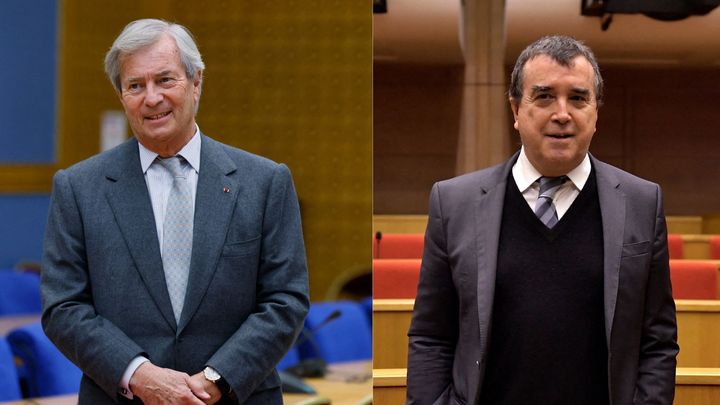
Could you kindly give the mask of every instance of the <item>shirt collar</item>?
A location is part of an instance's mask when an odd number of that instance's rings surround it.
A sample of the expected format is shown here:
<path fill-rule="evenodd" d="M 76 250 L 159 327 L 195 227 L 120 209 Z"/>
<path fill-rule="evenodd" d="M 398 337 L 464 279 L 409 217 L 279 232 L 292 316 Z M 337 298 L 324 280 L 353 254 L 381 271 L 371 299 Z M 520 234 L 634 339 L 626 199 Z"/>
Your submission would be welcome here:
<path fill-rule="evenodd" d="M 199 126 L 196 125 L 196 130 L 193 136 L 190 140 L 177 154 L 185 159 L 195 171 L 197 173 L 199 173 L 200 159 L 201 139 L 199 130 Z M 139 141 L 138 143 L 141 166 L 143 173 L 146 173 L 151 164 L 152 164 L 159 155 L 143 146 Z"/>
<path fill-rule="evenodd" d="M 512 169 L 512 173 L 519 190 L 523 193 L 537 181 L 542 175 L 531 163 L 527 157 L 523 146 L 516 162 Z M 591 165 L 588 153 L 584 158 L 580 164 L 568 173 L 566 175 L 578 190 L 582 190 L 588 179 L 591 171 Z"/>

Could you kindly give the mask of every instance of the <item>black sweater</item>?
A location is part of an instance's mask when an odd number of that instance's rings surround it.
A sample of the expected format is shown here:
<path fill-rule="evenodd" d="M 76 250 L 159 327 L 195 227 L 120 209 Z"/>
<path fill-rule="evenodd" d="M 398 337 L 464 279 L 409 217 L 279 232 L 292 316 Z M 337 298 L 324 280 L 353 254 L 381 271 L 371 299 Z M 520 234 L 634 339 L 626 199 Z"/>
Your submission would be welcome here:
<path fill-rule="evenodd" d="M 546 228 L 534 214 L 519 191 L 511 174 L 508 181 L 500 235 L 495 293 L 487 370 L 482 386 L 480 404 L 554 404 L 608 405 L 607 372 L 607 353 L 604 324 L 603 287 L 603 233 L 594 170 L 585 186 L 559 223 L 552 229 Z"/>

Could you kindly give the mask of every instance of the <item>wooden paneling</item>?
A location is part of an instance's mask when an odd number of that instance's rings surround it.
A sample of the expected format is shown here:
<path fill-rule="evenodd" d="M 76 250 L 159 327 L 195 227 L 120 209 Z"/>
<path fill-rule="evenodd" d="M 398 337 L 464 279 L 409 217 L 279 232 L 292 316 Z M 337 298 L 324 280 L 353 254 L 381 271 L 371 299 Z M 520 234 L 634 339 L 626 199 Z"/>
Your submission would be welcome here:
<path fill-rule="evenodd" d="M 51 189 L 53 175 L 57 169 L 54 164 L 18 165 L 6 165 L 0 165 L 0 193 L 16 194 L 21 193 L 48 193 Z"/>
<path fill-rule="evenodd" d="M 429 191 L 434 182 L 455 176 L 455 172 L 462 94 L 462 67 L 438 65 L 421 65 L 376 63 L 374 68 L 373 125 L 374 140 L 373 151 L 374 214 L 426 214 Z"/>
<path fill-rule="evenodd" d="M 590 149 L 596 157 L 615 163 L 634 174 L 660 184 L 663 189 L 666 213 L 670 215 L 700 215 L 720 212 L 720 167 L 716 164 L 720 156 L 720 139 L 715 134 L 720 119 L 715 113 L 720 107 L 720 91 L 716 85 L 720 79 L 720 72 L 715 69 L 661 69 L 608 66 L 602 69 L 606 87 L 606 101 L 599 114 L 598 129 Z"/>

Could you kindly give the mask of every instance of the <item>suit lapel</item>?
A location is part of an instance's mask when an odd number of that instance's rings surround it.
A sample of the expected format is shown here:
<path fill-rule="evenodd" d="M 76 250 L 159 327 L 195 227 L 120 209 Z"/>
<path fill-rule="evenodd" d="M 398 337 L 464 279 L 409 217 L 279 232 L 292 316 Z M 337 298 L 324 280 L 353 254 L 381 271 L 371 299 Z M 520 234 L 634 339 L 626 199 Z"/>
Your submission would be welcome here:
<path fill-rule="evenodd" d="M 239 191 L 238 180 L 230 175 L 236 172 L 237 168 L 234 163 L 227 155 L 220 145 L 203 135 L 202 140 L 200 167 L 197 187 L 193 231 L 193 245 L 190 272 L 184 306 L 179 325 L 178 334 L 184 328 L 197 310 L 212 280 L 224 243 Z"/>
<path fill-rule="evenodd" d="M 133 139 L 120 146 L 117 151 L 118 155 L 112 161 L 116 164 L 108 168 L 105 174 L 108 183 L 106 197 L 140 275 L 156 305 L 170 326 L 175 329 L 175 321 L 164 275 L 154 216 L 150 199 L 140 162 L 137 141 Z"/>
<path fill-rule="evenodd" d="M 488 347 L 488 340 L 493 304 L 497 265 L 497 256 L 502 215 L 508 175 L 519 153 L 516 153 L 513 157 L 479 184 L 479 196 L 475 205 L 475 227 L 478 275 L 477 284 L 477 299 L 481 348 L 486 352 Z"/>
<path fill-rule="evenodd" d="M 608 169 L 607 165 L 591 157 L 594 169 L 595 168 L 602 221 L 604 248 L 604 303 L 606 340 L 609 346 L 614 317 L 619 283 L 619 273 L 625 224 L 625 195 L 621 190 L 619 181 L 612 171 Z"/>

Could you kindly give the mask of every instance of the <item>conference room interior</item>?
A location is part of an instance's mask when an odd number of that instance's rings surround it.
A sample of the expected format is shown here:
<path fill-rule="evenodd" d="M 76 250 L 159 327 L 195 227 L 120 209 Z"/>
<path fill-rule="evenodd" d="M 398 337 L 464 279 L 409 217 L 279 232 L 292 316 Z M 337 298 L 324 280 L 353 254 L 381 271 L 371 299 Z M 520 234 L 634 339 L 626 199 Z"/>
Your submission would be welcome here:
<path fill-rule="evenodd" d="M 719 336 L 720 206 L 720 139 L 716 135 L 720 90 L 720 10 L 714 9 L 705 15 L 655 15 L 598 12 L 598 8 L 616 6 L 653 7 L 663 2 L 637 1 L 515 0 L 475 2 L 427 2 L 428 13 L 420 12 L 410 1 L 386 1 L 387 13 L 374 15 L 373 124 L 373 280 L 374 290 L 373 347 L 374 403 L 389 404 L 404 403 L 407 360 L 407 338 L 421 262 L 430 190 L 435 182 L 503 162 L 521 147 L 507 99 L 507 85 L 513 64 L 524 47 L 545 34 L 567 34 L 582 40 L 595 52 L 605 83 L 604 105 L 599 109 L 597 129 L 589 151 L 597 158 L 661 185 L 668 228 L 671 277 L 677 310 L 679 349 L 675 404 L 720 404 L 720 351 L 716 350 Z M 691 2 L 672 2 L 685 7 Z"/>
<path fill-rule="evenodd" d="M 300 202 L 309 268 L 312 310 L 300 339 L 278 367 L 307 377 L 297 389 L 314 392 L 285 394 L 285 403 L 382 404 L 404 403 L 408 328 L 420 264 L 430 187 L 434 182 L 502 162 L 519 147 L 506 96 L 509 69 L 522 48 L 541 35 L 559 33 L 583 39 L 595 52 L 605 80 L 606 96 L 590 151 L 595 157 L 662 185 L 669 232 L 672 276 L 678 316 L 680 350 L 675 404 L 720 404 L 720 319 L 718 276 L 720 252 L 720 188 L 714 187 L 719 174 L 720 141 L 714 135 L 720 78 L 720 11 L 667 22 L 639 14 L 581 16 L 582 0 L 490 0 L 486 1 L 396 0 L 357 2 L 330 1 L 265 3 L 225 2 L 199 6 L 189 1 L 98 4 L 82 0 L 42 1 L 8 0 L 0 14 L 0 51 L 14 57 L 0 67 L 9 90 L 0 101 L 0 120 L 4 123 L 0 146 L 0 260 L 0 303 L 21 308 L 0 311 L 0 364 L 0 403 L 75 403 L 80 373 L 62 357 L 43 358 L 33 346 L 48 348 L 38 324 L 40 302 L 20 288 L 36 289 L 52 174 L 131 136 L 119 103 L 101 67 L 104 53 L 126 22 L 147 16 L 180 22 L 194 32 L 207 66 L 198 122 L 203 131 L 221 141 L 287 164 L 292 172 Z M 56 377 L 31 380 L 46 370 Z"/>

